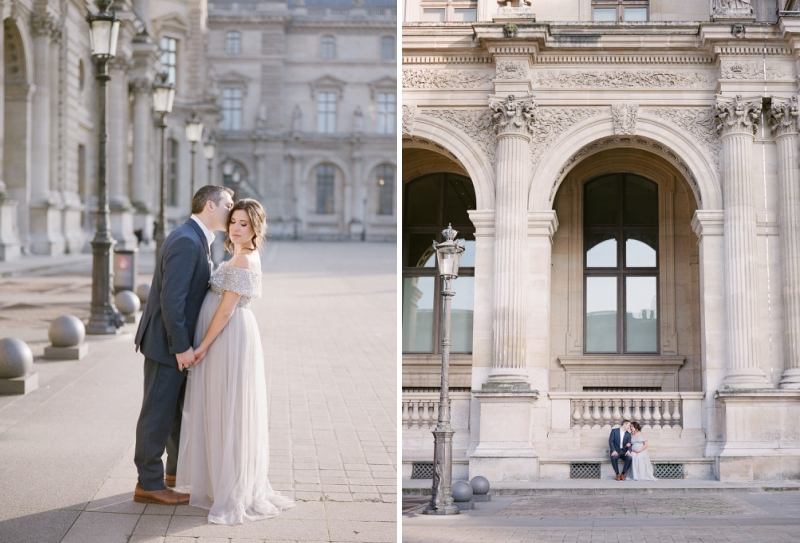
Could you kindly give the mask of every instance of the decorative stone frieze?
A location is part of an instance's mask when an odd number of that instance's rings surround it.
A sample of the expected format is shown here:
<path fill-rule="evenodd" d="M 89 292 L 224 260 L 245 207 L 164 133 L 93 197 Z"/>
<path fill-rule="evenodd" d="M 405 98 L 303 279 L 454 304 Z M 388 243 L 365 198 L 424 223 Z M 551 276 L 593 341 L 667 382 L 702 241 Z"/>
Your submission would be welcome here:
<path fill-rule="evenodd" d="M 733 98 L 718 96 L 716 106 L 717 130 L 722 138 L 730 134 L 745 134 L 754 135 L 758 128 L 762 105 L 762 99 L 758 97 L 745 100 L 740 94 Z"/>
<path fill-rule="evenodd" d="M 614 131 L 616 135 L 631 135 L 635 134 L 638 111 L 638 104 L 614 104 L 612 107 L 612 118 L 614 126 Z"/>
<path fill-rule="evenodd" d="M 663 70 L 616 70 L 569 72 L 548 70 L 533 74 L 533 84 L 539 87 L 572 88 L 645 88 L 708 89 L 714 88 L 716 82 L 709 74 L 702 72 L 683 72 Z"/>
<path fill-rule="evenodd" d="M 58 28 L 55 18 L 48 14 L 31 13 L 30 24 L 31 30 L 34 35 L 45 35 L 51 37 L 58 29 Z"/>
<path fill-rule="evenodd" d="M 404 69 L 402 73 L 402 84 L 404 89 L 470 89 L 481 88 L 491 84 L 491 77 L 479 72 L 468 70 L 457 70 L 449 69 L 441 70 L 421 68 L 422 69 Z"/>
<path fill-rule="evenodd" d="M 680 128 L 682 132 L 687 133 L 694 137 L 710 155 L 714 156 L 717 172 L 722 168 L 720 158 L 721 146 L 716 126 L 716 115 L 714 111 L 706 107 L 664 107 L 662 108 L 643 108 L 642 112 L 653 115 L 669 122 Z"/>
<path fill-rule="evenodd" d="M 751 4 L 751 0 L 713 0 L 712 16 L 713 20 L 754 20 L 755 16 Z"/>
<path fill-rule="evenodd" d="M 402 135 L 411 135 L 413 131 L 413 125 L 416 107 L 416 105 L 402 105 Z"/>
<path fill-rule="evenodd" d="M 490 100 L 490 108 L 494 112 L 492 116 L 493 121 L 493 125 L 498 134 L 501 135 L 512 133 L 527 136 L 533 129 L 535 104 L 535 100 L 531 97 L 527 97 L 520 99 L 516 99 L 514 95 L 509 95 L 504 101 L 494 100 Z"/>
<path fill-rule="evenodd" d="M 543 153 L 553 145 L 561 133 L 587 119 L 605 114 L 608 110 L 598 107 L 587 107 L 583 108 L 536 108 L 536 121 L 532 126 L 531 166 L 536 167 Z"/>
<path fill-rule="evenodd" d="M 496 74 L 495 78 L 499 80 L 513 80 L 528 79 L 530 75 L 528 66 L 526 62 L 518 61 L 497 61 L 496 66 Z"/>
<path fill-rule="evenodd" d="M 495 164 L 495 137 L 492 125 L 492 110 L 483 109 L 454 109 L 450 110 L 440 109 L 421 109 L 418 114 L 435 118 L 445 122 L 457 129 L 463 131 L 485 154 L 491 163 Z"/>
<path fill-rule="evenodd" d="M 787 100 L 776 98 L 772 98 L 771 105 L 768 115 L 768 120 L 770 127 L 776 138 L 785 135 L 796 135 L 798 132 L 797 122 L 800 111 L 798 110 L 797 97 L 794 96 Z"/>
<path fill-rule="evenodd" d="M 773 62 L 767 62 L 765 67 L 763 61 L 722 61 L 720 68 L 720 75 L 721 79 L 735 80 L 771 80 L 790 79 L 794 76 L 791 68 L 782 64 Z"/>

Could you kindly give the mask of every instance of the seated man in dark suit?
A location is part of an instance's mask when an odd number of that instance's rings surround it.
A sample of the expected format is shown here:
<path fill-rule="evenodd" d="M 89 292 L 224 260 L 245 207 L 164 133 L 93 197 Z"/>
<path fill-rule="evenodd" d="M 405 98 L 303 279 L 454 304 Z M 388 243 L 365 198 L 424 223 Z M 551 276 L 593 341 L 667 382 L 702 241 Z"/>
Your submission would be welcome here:
<path fill-rule="evenodd" d="M 624 419 L 619 428 L 612 429 L 609 439 L 609 446 L 612 466 L 616 474 L 616 480 L 625 480 L 632 461 L 630 450 L 631 446 L 630 421 Z M 619 470 L 618 461 L 620 458 L 624 458 L 624 466 L 621 474 Z"/>

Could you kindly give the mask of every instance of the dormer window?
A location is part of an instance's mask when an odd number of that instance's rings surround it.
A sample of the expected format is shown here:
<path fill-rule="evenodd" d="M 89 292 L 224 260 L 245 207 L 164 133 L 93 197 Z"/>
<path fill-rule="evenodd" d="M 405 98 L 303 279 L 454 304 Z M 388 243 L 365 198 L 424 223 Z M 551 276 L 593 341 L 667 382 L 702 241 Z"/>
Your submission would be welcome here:
<path fill-rule="evenodd" d="M 592 0 L 593 14 L 593 20 L 596 22 L 644 22 L 649 20 L 649 0 Z"/>

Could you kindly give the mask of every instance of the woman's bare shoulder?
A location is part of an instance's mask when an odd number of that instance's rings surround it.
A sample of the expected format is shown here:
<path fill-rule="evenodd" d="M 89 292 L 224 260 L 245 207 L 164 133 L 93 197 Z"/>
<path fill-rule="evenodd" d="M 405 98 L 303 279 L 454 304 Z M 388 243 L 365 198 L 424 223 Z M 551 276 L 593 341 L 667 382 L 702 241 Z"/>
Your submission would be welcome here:
<path fill-rule="evenodd" d="M 245 269 L 259 273 L 261 272 L 261 264 L 257 253 L 251 253 L 249 254 L 243 254 L 235 255 L 228 261 L 227 265 L 231 267 Z"/>

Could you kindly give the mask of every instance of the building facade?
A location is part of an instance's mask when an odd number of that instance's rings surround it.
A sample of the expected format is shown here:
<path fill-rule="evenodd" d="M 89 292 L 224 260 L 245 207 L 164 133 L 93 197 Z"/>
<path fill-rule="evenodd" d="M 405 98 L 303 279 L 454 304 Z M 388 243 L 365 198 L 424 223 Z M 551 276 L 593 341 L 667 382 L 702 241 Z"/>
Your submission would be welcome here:
<path fill-rule="evenodd" d="M 794 480 L 800 476 L 800 170 L 798 163 L 798 58 L 795 48 L 800 30 L 800 6 L 781 0 L 571 0 L 442 2 L 407 0 L 403 8 L 402 44 L 403 230 L 403 474 L 406 487 L 423 486 L 429 473 L 440 383 L 440 290 L 431 243 L 451 223 L 467 247 L 453 298 L 451 374 L 455 480 L 481 475 L 496 484 L 613 474 L 608 457 L 608 431 L 625 418 L 643 423 L 657 475 L 729 481 Z"/>
<path fill-rule="evenodd" d="M 241 196 L 257 197 L 267 207 L 272 236 L 394 239 L 396 228 L 395 140 L 397 111 L 395 43 L 396 7 L 384 0 L 355 1 L 321 0 L 307 4 L 275 1 L 115 0 L 112 7 L 122 21 L 117 54 L 110 64 L 107 172 L 112 234 L 121 250 L 151 245 L 160 202 L 162 132 L 152 106 L 152 84 L 162 70 L 177 87 L 173 110 L 166 118 L 164 160 L 165 206 L 170 227 L 188 218 L 193 189 L 209 182 L 230 185 Z M 55 255 L 86 251 L 95 226 L 97 151 L 97 93 L 86 16 L 96 6 L 83 0 L 19 0 L 3 4 L 2 125 L 0 192 L 0 260 L 13 260 L 25 254 Z M 194 117 L 204 123 L 203 141 L 192 147 L 185 134 L 186 121 Z M 212 138 L 216 143 L 215 158 L 206 160 L 202 144 Z"/>

